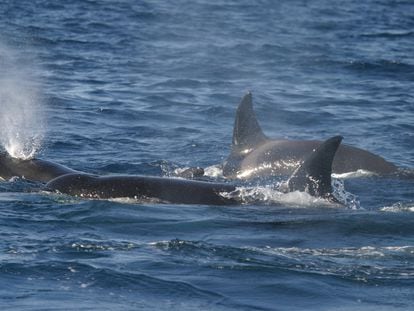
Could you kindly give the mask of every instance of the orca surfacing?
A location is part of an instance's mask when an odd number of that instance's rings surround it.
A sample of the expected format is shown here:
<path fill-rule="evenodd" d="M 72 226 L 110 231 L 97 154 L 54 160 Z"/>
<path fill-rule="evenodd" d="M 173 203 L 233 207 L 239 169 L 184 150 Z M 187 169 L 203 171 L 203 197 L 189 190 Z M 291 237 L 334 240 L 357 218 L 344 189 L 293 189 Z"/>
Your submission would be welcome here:
<path fill-rule="evenodd" d="M 61 176 L 50 181 L 46 186 L 47 190 L 80 197 L 102 199 L 123 198 L 146 199 L 178 204 L 224 205 L 241 203 L 236 199 L 223 196 L 223 193 L 230 193 L 237 190 L 237 186 L 229 183 L 217 183 L 201 181 L 147 176 L 98 176 L 87 174 L 75 173 Z M 284 187 L 280 190 L 285 192 L 300 191 L 308 192 L 312 196 L 332 199 L 332 188 L 331 183 L 332 161 L 343 137 L 338 136 L 327 140 L 318 147 L 315 151 L 311 152 L 307 158 L 292 175 Z"/>
<path fill-rule="evenodd" d="M 0 178 L 7 180 L 13 177 L 20 177 L 29 180 L 37 182 L 47 182 L 59 176 L 71 173 L 75 173 L 78 172 L 65 166 L 59 164 L 44 160 L 36 159 L 30 159 L 24 160 L 11 157 L 7 152 L 0 152 Z"/>
<path fill-rule="evenodd" d="M 270 139 L 263 132 L 258 122 L 253 109 L 251 93 L 247 93 L 243 98 L 237 109 L 233 133 L 232 149 L 230 154 L 223 164 L 223 175 L 227 178 L 234 178 L 247 179 L 264 176 L 273 175 L 281 175 L 288 176 L 305 160 L 306 156 L 321 144 L 321 141 L 315 140 L 306 140 L 296 141 L 280 139 Z M 377 175 L 387 175 L 398 174 L 401 170 L 396 166 L 381 157 L 370 152 L 353 146 L 343 144 L 339 147 L 334 159 L 332 166 L 333 173 L 339 174 L 353 172 L 360 170 L 371 172 Z"/>

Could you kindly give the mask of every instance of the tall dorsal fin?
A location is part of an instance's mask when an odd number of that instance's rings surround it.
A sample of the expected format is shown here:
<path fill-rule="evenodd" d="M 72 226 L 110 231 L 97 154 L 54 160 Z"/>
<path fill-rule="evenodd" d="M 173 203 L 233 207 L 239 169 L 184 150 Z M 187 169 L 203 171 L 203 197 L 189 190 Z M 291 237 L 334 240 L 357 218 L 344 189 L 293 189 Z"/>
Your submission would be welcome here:
<path fill-rule="evenodd" d="M 325 141 L 308 156 L 298 169 L 291 176 L 288 181 L 288 185 L 289 191 L 293 191 L 297 190 L 306 192 L 313 196 L 320 197 L 328 197 L 332 192 L 331 180 L 332 168 L 332 164 L 336 152 L 343 138 L 342 136 L 335 136 Z"/>
<path fill-rule="evenodd" d="M 237 109 L 236 114 L 233 133 L 233 148 L 242 149 L 249 149 L 261 143 L 267 139 L 258 123 L 256 116 L 253 110 L 252 99 L 252 95 L 249 91 L 242 99 Z"/>

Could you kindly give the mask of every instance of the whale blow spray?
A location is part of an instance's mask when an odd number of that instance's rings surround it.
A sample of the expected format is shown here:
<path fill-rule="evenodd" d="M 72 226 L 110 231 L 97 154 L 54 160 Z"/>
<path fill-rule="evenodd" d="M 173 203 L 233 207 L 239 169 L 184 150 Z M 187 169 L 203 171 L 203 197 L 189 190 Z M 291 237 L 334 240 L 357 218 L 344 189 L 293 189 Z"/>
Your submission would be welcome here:
<path fill-rule="evenodd" d="M 23 159 L 28 159 L 33 157 L 40 148 L 43 141 L 45 125 L 43 115 L 41 97 L 39 93 L 39 86 L 35 83 L 39 80 L 32 75 L 35 70 L 28 71 L 28 67 L 33 70 L 32 65 L 22 66 L 22 62 L 21 57 L 11 49 L 0 44 L 0 142 L 3 148 L 13 157 Z"/>

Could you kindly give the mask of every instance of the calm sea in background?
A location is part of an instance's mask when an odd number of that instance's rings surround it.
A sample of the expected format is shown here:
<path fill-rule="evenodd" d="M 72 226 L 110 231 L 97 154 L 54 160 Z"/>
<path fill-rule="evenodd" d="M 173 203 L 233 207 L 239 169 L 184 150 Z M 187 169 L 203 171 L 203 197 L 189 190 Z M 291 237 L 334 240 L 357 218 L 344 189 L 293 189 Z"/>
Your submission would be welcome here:
<path fill-rule="evenodd" d="M 236 107 L 244 93 L 252 90 L 256 114 L 267 136 L 294 139 L 323 139 L 340 134 L 346 143 L 367 149 L 402 167 L 414 168 L 414 2 L 409 0 L 316 1 L 204 1 L 83 1 L 5 0 L 0 2 L 0 112 L 2 149 L 15 150 L 66 165 L 75 169 L 100 174 L 135 174 L 168 176 L 177 168 L 192 166 L 213 167 L 219 173 L 218 165 L 229 155 Z M 132 201 L 84 200 L 41 192 L 41 185 L 18 179 L 0 183 L 0 310 L 411 310 L 414 303 L 414 181 L 368 177 L 345 180 L 345 190 L 357 196 L 359 204 L 353 208 L 277 202 L 264 198 L 262 203 L 227 207 L 141 203 Z"/>

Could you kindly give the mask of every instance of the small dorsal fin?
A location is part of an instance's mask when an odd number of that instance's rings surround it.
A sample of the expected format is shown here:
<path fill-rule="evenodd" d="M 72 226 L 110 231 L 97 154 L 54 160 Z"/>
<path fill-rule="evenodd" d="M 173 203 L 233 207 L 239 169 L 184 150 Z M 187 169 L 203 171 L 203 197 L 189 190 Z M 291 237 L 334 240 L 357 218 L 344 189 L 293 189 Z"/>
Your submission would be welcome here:
<path fill-rule="evenodd" d="M 258 123 L 256 116 L 253 110 L 252 99 L 252 95 L 249 91 L 242 99 L 237 109 L 236 114 L 233 133 L 233 148 L 242 149 L 249 149 L 263 142 L 267 139 Z"/>
<path fill-rule="evenodd" d="M 325 141 L 308 156 L 298 169 L 291 176 L 288 181 L 288 185 L 289 191 L 303 191 L 308 193 L 313 196 L 320 197 L 328 197 L 332 192 L 331 180 L 332 168 L 332 164 L 336 152 L 343 138 L 342 136 L 335 136 Z"/>

